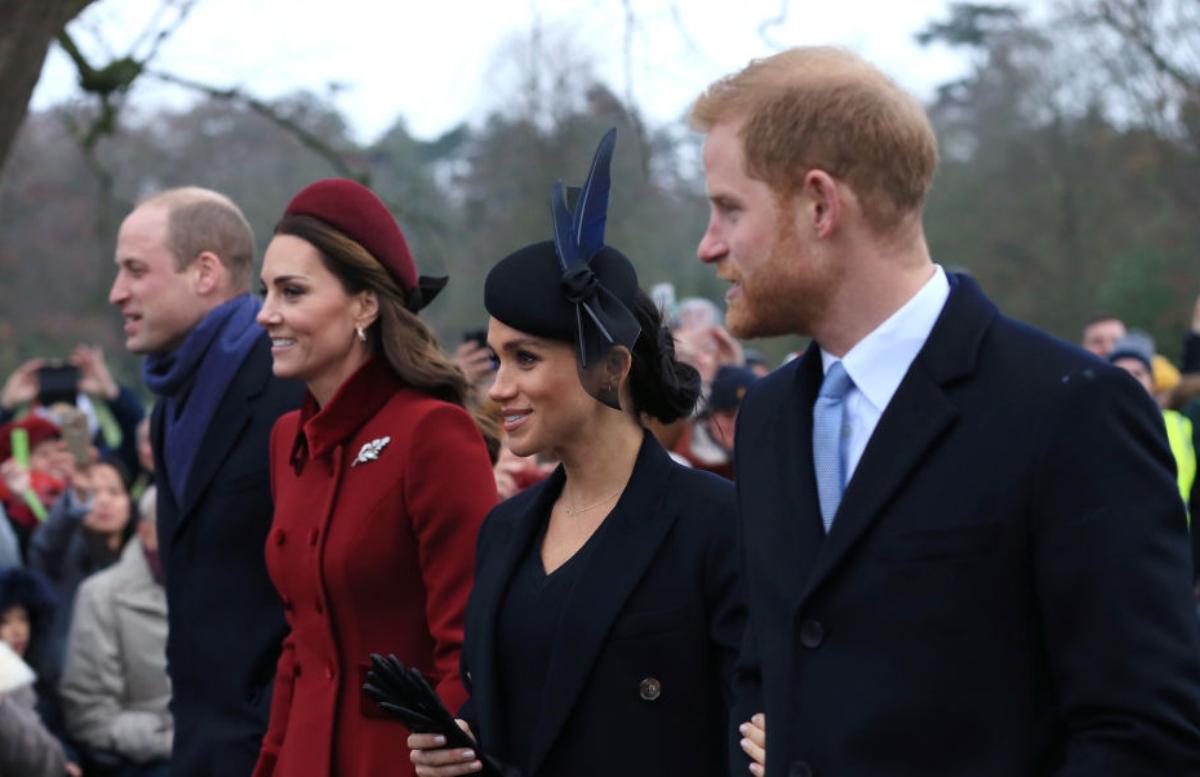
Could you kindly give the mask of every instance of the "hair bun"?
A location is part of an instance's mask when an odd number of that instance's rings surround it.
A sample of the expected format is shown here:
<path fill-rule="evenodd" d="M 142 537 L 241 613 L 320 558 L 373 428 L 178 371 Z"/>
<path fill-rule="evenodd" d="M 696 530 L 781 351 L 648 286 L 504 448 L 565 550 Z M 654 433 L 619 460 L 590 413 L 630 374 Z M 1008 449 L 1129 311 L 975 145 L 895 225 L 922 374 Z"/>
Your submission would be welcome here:
<path fill-rule="evenodd" d="M 670 423 L 691 414 L 700 395 L 701 383 L 698 371 L 690 365 L 679 361 L 675 356 L 674 340 L 670 332 L 663 324 L 658 307 L 646 294 L 639 289 L 633 311 L 642 327 L 642 333 L 633 350 L 633 364 L 630 377 L 630 388 L 636 409 L 649 415 L 664 423 Z"/>

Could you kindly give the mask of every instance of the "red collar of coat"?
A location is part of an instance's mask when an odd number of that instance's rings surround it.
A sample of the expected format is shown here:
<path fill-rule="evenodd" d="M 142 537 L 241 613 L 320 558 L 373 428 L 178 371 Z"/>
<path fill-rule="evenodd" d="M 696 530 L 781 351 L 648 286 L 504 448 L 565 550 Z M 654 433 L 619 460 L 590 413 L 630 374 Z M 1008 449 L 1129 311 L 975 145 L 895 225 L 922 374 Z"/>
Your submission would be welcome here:
<path fill-rule="evenodd" d="M 303 460 L 321 457 L 350 438 L 392 398 L 404 386 L 385 359 L 372 357 L 341 385 L 326 407 L 319 407 L 311 392 L 307 392 L 301 409 L 297 435 L 292 449 L 291 462 L 296 467 L 302 466 Z"/>

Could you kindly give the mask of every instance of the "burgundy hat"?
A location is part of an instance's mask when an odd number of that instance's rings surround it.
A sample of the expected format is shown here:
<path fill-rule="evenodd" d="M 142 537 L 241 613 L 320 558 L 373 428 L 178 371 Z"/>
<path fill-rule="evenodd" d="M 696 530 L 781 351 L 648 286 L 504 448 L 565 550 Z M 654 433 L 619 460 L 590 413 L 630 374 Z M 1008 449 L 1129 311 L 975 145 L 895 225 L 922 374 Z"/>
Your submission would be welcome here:
<path fill-rule="evenodd" d="M 425 306 L 446 285 L 447 279 L 419 276 L 404 235 L 388 208 L 371 190 L 359 183 L 348 179 L 323 179 L 310 184 L 299 192 L 286 207 L 284 215 L 301 215 L 315 218 L 336 229 L 362 246 L 386 268 L 407 295 L 407 307 L 414 312 Z"/>
<path fill-rule="evenodd" d="M 53 422 L 36 415 L 29 415 L 20 421 L 8 423 L 0 427 L 0 462 L 7 461 L 13 454 L 11 439 L 12 432 L 17 429 L 23 429 L 27 432 L 30 451 L 43 441 L 62 437 L 59 428 Z"/>

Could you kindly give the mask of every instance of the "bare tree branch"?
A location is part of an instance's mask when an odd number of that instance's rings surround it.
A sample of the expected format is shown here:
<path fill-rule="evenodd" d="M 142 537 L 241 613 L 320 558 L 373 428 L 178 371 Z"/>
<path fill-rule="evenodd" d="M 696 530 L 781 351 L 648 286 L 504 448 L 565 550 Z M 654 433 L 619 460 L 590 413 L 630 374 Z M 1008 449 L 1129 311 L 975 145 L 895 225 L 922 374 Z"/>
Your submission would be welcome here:
<path fill-rule="evenodd" d="M 670 10 L 674 24 L 682 39 L 685 43 L 690 51 L 694 53 L 701 53 L 699 48 L 690 34 L 685 25 L 677 2 L 673 0 L 670 5 Z"/>
<path fill-rule="evenodd" d="M 634 106 L 632 57 L 633 37 L 636 24 L 631 0 L 621 0 L 624 11 L 624 25 L 623 58 L 625 89 L 625 101 L 628 106 Z"/>
<path fill-rule="evenodd" d="M 162 44 L 173 35 L 186 20 L 195 6 L 198 0 L 180 0 L 178 13 L 172 25 L 162 27 L 154 38 L 146 55 L 142 59 L 143 63 L 153 60 Z M 158 26 L 158 21 L 161 17 L 161 13 L 167 6 L 160 6 L 160 12 L 146 29 L 146 33 Z M 140 45 L 140 39 L 134 48 Z"/>
<path fill-rule="evenodd" d="M 772 27 L 781 26 L 786 22 L 789 10 L 789 0 L 781 0 L 779 11 L 775 17 L 763 20 L 758 27 L 758 33 L 760 38 L 769 46 L 776 49 L 782 49 L 787 47 L 770 39 L 769 31 Z"/>
<path fill-rule="evenodd" d="M 1190 94 L 1200 90 L 1200 81 L 1195 74 L 1189 74 L 1169 59 L 1161 48 L 1161 42 L 1155 36 L 1150 16 L 1151 10 L 1144 0 L 1139 0 L 1131 5 L 1118 2 L 1104 2 L 1099 5 L 1098 19 L 1117 34 L 1137 48 L 1157 71 Z"/>
<path fill-rule="evenodd" d="M 356 180 L 366 185 L 370 180 L 370 173 L 364 169 L 356 169 L 339 150 L 289 117 L 283 114 L 274 106 L 235 87 L 222 89 L 180 76 L 160 71 L 148 70 L 146 75 L 155 79 L 187 88 L 214 98 L 244 105 L 286 131 L 294 137 L 303 145 L 327 161 L 339 175 Z"/>
<path fill-rule="evenodd" d="M 1 167 L 25 117 L 29 101 L 42 69 L 48 47 L 68 21 L 80 13 L 89 3 L 85 0 L 39 0 L 33 3 L 26 0 L 0 0 L 0 71 L 4 76 L 0 89 L 0 165 Z"/>

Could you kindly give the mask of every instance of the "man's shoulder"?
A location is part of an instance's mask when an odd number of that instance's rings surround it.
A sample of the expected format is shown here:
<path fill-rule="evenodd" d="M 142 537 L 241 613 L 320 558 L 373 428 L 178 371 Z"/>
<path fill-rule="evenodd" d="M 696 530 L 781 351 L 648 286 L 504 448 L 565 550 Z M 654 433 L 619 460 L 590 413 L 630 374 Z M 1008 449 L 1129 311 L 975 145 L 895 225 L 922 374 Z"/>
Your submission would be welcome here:
<path fill-rule="evenodd" d="M 1079 347 L 1023 322 L 1001 314 L 996 317 L 984 347 L 980 351 L 980 366 L 992 368 L 988 372 L 1001 371 L 997 378 L 1005 378 L 1011 383 L 1019 382 L 1048 388 L 1054 386 L 1067 386 L 1082 379 L 1090 382 L 1121 374 L 1120 370 Z"/>
<path fill-rule="evenodd" d="M 752 383 L 743 401 L 761 401 L 765 398 L 789 394 L 793 391 L 797 378 L 797 374 L 806 356 L 801 354 Z"/>

